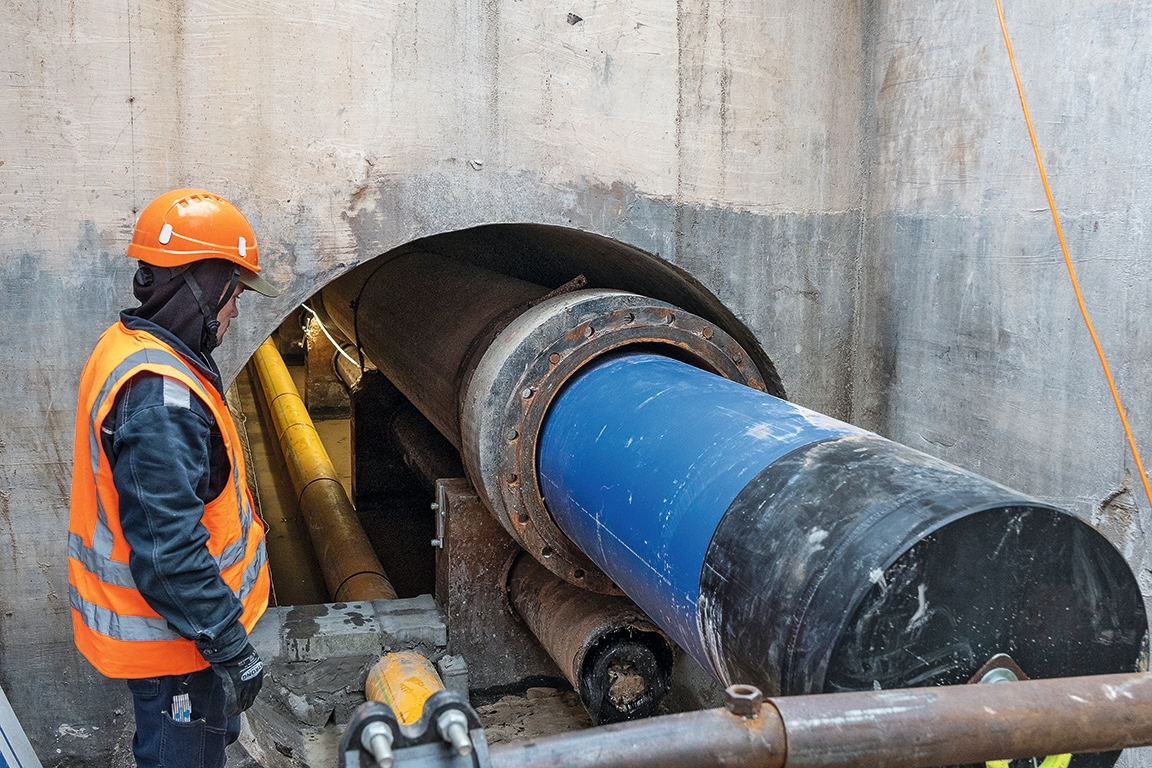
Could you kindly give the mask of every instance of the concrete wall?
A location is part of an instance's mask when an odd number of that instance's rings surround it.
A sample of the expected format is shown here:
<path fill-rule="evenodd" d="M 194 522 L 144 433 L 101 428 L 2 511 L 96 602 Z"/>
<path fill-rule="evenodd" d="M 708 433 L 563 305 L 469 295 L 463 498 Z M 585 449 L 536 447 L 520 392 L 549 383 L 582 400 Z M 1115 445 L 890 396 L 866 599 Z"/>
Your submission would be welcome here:
<path fill-rule="evenodd" d="M 989 4 L 928 4 L 900 1 L 878 3 L 869 19 L 868 115 L 866 233 L 862 242 L 853 419 L 906 443 L 1073 510 L 1103 527 L 1129 558 L 1148 595 L 1152 574 L 1145 534 L 1152 519 L 1097 357 L 1078 310 L 1039 179 L 995 13 Z M 1146 326 L 1152 294 L 1152 271 L 1145 234 L 1152 212 L 1148 151 L 1152 137 L 1145 115 L 1152 104 L 1152 85 L 1147 80 L 1152 9 L 1139 4 L 1011 3 L 1007 19 L 1044 160 L 1083 291 L 1139 444 L 1152 454 L 1152 397 L 1146 383 L 1152 370 L 1152 336 Z"/>
<path fill-rule="evenodd" d="M 248 299 L 219 359 L 233 374 L 279 320 L 321 285 L 358 263 L 417 237 L 493 222 L 537 222 L 585 229 L 641 247 L 691 271 L 751 326 L 775 361 L 793 398 L 1100 519 L 1146 579 L 1145 512 L 1125 490 L 1131 465 L 1090 346 L 1075 312 L 1032 166 L 993 11 L 990 4 L 757 0 L 577 0 L 571 7 L 528 0 L 426 0 L 422 2 L 183 0 L 73 3 L 4 0 L 0 42 L 0 379 L 8 406 L 0 432 L 0 680 L 47 764 L 99 764 L 128 726 L 121 686 L 99 679 L 70 646 L 64 540 L 78 371 L 99 333 L 128 301 L 132 264 L 122 257 L 137 213 L 155 194 L 183 185 L 207 187 L 233 199 L 253 220 L 270 277 L 285 289 L 276 301 Z M 1021 1 L 1010 10 L 1023 72 L 1088 297 L 1141 441 L 1148 435 L 1152 406 L 1144 390 L 1151 340 L 1139 321 L 1152 286 L 1144 252 L 1147 127 L 1150 12 L 1134 4 Z"/>

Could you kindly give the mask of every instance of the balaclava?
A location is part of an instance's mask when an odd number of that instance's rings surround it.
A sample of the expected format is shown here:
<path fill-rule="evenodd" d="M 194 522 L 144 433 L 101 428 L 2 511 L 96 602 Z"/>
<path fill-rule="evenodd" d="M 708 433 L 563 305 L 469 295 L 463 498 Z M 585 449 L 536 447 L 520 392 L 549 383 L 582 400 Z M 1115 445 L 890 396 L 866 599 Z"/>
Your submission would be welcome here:
<path fill-rule="evenodd" d="M 223 259 L 208 259 L 179 267 L 163 268 L 141 263 L 133 282 L 133 294 L 142 303 L 139 307 L 126 311 L 130 315 L 148 320 L 166 329 L 182 341 L 190 349 L 208 359 L 219 342 L 216 332 L 218 325 L 216 317 L 234 290 L 239 278 L 239 272 L 233 264 Z"/>

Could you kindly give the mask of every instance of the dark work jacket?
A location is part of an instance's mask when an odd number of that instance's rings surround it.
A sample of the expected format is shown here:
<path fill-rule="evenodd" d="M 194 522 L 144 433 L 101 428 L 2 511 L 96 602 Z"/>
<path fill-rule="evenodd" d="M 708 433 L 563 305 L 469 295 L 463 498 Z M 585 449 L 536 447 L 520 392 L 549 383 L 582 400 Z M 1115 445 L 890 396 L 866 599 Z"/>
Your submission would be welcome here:
<path fill-rule="evenodd" d="M 196 396 L 180 402 L 165 399 L 164 376 L 142 371 L 123 386 L 102 426 L 103 449 L 110 462 L 119 501 L 119 514 L 122 531 L 131 548 L 129 566 L 137 587 L 150 606 L 180 635 L 195 642 L 208 663 L 229 660 L 244 650 L 248 636 L 239 620 L 244 606 L 223 580 L 206 546 L 209 535 L 201 520 L 205 504 L 218 496 L 230 482 L 231 470 L 221 432 L 211 413 Z M 120 318 L 127 328 L 149 332 L 170 346 L 222 391 L 219 372 L 211 358 L 193 354 L 182 340 L 159 325 L 126 312 Z"/>

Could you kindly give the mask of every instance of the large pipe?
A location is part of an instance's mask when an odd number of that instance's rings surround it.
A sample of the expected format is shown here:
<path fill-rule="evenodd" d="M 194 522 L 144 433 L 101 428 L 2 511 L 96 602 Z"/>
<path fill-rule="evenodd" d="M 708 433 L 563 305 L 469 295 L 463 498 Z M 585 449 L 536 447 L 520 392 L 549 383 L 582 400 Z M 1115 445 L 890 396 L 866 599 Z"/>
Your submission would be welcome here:
<path fill-rule="evenodd" d="M 355 511 L 307 412 L 288 370 L 273 341 L 269 339 L 262 344 L 252 358 L 252 364 L 257 374 L 305 521 L 330 594 L 335 601 L 395 599 L 397 595 L 369 543 Z"/>
<path fill-rule="evenodd" d="M 1008 650 L 1032 677 L 1113 673 L 1144 669 L 1147 623 L 1139 587 L 1121 556 L 1103 536 L 1069 514 L 918 452 L 763 393 L 765 379 L 725 330 L 668 304 L 617 291 L 587 290 L 547 297 L 543 289 L 429 254 L 408 254 L 379 266 L 367 265 L 324 291 L 329 314 L 461 450 L 469 477 L 504 528 L 550 571 L 575 584 L 606 593 L 624 592 L 718 679 L 787 694 L 964 682 L 991 656 Z M 420 328 L 412 321 L 418 307 L 429 307 Z"/>
<path fill-rule="evenodd" d="M 557 575 L 585 588 L 610 594 L 621 594 L 613 582 L 556 527 L 544 507 L 536 480 L 535 455 L 540 421 L 552 397 L 586 361 L 611 349 L 653 345 L 671 355 L 682 356 L 724 377 L 764 390 L 765 380 L 745 352 L 723 329 L 665 303 L 615 290 L 565 290 L 580 283 L 579 276 L 555 291 L 436 254 L 410 251 L 357 269 L 323 289 L 323 308 L 343 334 L 361 346 L 377 366 L 461 453 L 470 479 L 509 534 Z"/>
<path fill-rule="evenodd" d="M 730 706 L 738 712 L 743 705 L 758 716 L 742 718 L 723 708 L 678 714 L 491 747 L 493 768 L 704 768 L 723 764 L 765 768 L 922 768 L 1069 753 L 1084 753 L 1152 744 L 1152 677 L 1142 674 L 1015 682 L 1010 684 L 954 686 L 768 699 L 757 708 L 752 695 Z"/>
<path fill-rule="evenodd" d="M 1138 586 L 1119 552 L 1097 531 L 1056 508 L 883 438 L 665 357 L 641 353 L 602 357 L 585 368 L 552 403 L 539 440 L 539 472 L 545 501 L 558 526 L 682 646 L 724 683 L 749 682 L 774 695 L 965 682 L 994 653 L 1008 650 L 1030 677 L 1138 671 L 1148 629 Z"/>
<path fill-rule="evenodd" d="M 409 252 L 355 271 L 327 286 L 323 292 L 322 308 L 346 337 L 360 344 L 387 378 L 396 385 L 456 448 L 460 448 L 460 420 L 457 400 L 471 359 L 502 324 L 507 323 L 517 311 L 549 292 L 546 288 L 498 274 L 472 265 L 425 252 Z"/>

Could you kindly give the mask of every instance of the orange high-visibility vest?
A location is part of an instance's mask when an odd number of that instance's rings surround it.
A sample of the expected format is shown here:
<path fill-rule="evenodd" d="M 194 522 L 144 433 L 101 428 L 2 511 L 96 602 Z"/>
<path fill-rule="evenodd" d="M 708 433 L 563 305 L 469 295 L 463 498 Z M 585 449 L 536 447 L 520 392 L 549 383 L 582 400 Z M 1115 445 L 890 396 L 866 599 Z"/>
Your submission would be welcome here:
<path fill-rule="evenodd" d="M 268 606 L 269 580 L 262 522 L 254 515 L 239 436 L 223 398 L 210 381 L 163 342 L 147 332 L 131 330 L 118 322 L 103 333 L 81 376 L 75 438 L 68 553 L 70 605 L 77 648 L 104 675 L 115 678 L 142 678 L 191 673 L 209 666 L 191 640 L 181 637 L 150 607 L 137 588 L 129 568 L 130 547 L 122 533 L 117 495 L 109 462 L 103 450 L 101 427 L 121 387 L 134 375 L 146 370 L 181 382 L 210 409 L 221 432 L 233 475 L 219 496 L 206 504 L 201 521 L 209 534 L 207 545 L 224 581 L 243 603 L 242 623 L 249 632 Z"/>

